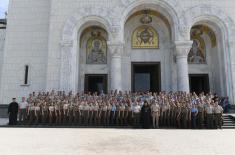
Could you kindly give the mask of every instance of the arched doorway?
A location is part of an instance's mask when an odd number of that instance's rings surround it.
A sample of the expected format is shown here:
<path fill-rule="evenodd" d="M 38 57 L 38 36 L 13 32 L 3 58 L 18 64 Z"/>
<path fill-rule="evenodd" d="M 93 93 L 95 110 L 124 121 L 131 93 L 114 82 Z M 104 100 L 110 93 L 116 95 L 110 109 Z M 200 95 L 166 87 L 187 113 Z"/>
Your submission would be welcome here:
<path fill-rule="evenodd" d="M 108 63 L 108 47 L 107 45 L 108 35 L 107 31 L 103 28 L 99 26 L 89 26 L 83 30 L 79 39 L 79 61 L 78 61 L 80 80 L 79 78 L 80 84 L 80 90 L 83 90 L 87 92 L 92 92 L 92 93 L 96 92 L 99 93 L 103 92 L 107 93 L 108 89 L 108 72 L 109 70 L 107 65 Z"/>
<path fill-rule="evenodd" d="M 222 33 L 219 27 L 215 24 L 210 21 L 200 21 L 195 23 L 191 29 L 190 33 L 193 44 L 188 56 L 189 70 L 190 91 L 193 92 L 199 93 L 203 91 L 207 93 L 209 92 L 213 92 L 223 96 L 227 94 L 226 85 L 226 76 L 225 59 Z"/>
<path fill-rule="evenodd" d="M 122 73 L 126 80 L 123 80 L 123 84 L 124 90 L 141 91 L 152 91 L 157 92 L 163 90 L 169 91 L 176 88 L 178 86 L 172 85 L 174 77 L 176 76 L 176 73 L 171 71 L 174 70 L 174 65 L 172 42 L 174 40 L 173 33 L 172 25 L 173 21 L 168 18 L 164 15 L 155 9 L 146 9 L 142 9 L 139 5 L 137 11 L 131 13 L 125 22 L 124 31 L 124 41 L 123 66 L 123 73 Z"/>

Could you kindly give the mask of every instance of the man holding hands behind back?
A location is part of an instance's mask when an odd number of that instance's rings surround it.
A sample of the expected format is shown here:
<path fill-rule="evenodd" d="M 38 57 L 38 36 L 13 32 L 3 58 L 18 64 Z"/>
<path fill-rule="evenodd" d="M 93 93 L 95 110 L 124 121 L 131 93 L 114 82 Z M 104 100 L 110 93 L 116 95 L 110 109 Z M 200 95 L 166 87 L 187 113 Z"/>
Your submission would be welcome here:
<path fill-rule="evenodd" d="M 17 101 L 16 103 L 16 98 L 12 98 L 12 102 L 9 104 L 8 109 L 9 121 L 9 125 L 17 125 L 17 119 L 18 109 L 19 107 Z"/>

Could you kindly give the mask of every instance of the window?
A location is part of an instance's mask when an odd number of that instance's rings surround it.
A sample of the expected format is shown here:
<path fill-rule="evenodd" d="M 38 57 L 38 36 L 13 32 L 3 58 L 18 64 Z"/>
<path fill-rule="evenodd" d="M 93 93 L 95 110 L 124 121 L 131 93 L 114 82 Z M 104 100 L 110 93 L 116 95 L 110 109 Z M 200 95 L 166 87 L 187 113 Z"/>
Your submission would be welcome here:
<path fill-rule="evenodd" d="M 29 69 L 29 65 L 25 65 L 25 69 L 24 80 L 24 85 L 27 85 L 28 83 L 28 79 Z"/>

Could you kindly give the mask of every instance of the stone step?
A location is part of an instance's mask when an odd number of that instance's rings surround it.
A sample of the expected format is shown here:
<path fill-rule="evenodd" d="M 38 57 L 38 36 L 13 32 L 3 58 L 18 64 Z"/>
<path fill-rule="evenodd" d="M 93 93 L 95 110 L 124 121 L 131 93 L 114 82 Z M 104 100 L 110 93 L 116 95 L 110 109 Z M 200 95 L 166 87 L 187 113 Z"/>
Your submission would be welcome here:
<path fill-rule="evenodd" d="M 223 120 L 229 120 L 233 121 L 233 119 L 229 118 L 223 118 Z"/>
<path fill-rule="evenodd" d="M 231 124 L 233 125 L 224 125 L 221 127 L 235 127 L 235 125 Z"/>
<path fill-rule="evenodd" d="M 227 122 L 235 123 L 235 122 L 231 120 L 229 121 L 223 121 L 224 123 Z"/>
<path fill-rule="evenodd" d="M 230 122 L 235 123 L 233 120 L 223 120 L 223 122 Z"/>
<path fill-rule="evenodd" d="M 226 121 L 228 122 L 224 122 L 224 124 L 231 123 L 231 124 L 235 124 L 233 121 L 228 121 L 230 122 Z"/>
<path fill-rule="evenodd" d="M 235 123 L 232 121 L 223 121 L 223 123 Z"/>
<path fill-rule="evenodd" d="M 234 122 L 222 122 L 225 124 L 234 124 Z"/>
<path fill-rule="evenodd" d="M 227 117 L 223 117 L 223 119 L 233 119 L 229 116 L 225 116 Z"/>
<path fill-rule="evenodd" d="M 234 120 L 228 119 L 222 119 L 225 121 L 232 121 Z"/>
<path fill-rule="evenodd" d="M 224 127 L 231 126 L 235 127 L 235 125 L 233 124 L 226 124 L 222 126 Z"/>
<path fill-rule="evenodd" d="M 223 122 L 222 129 L 235 129 L 235 122 L 232 118 L 231 116 L 225 114 L 224 116 L 223 114 Z"/>
<path fill-rule="evenodd" d="M 235 128 L 235 124 L 231 123 L 227 123 L 222 125 L 223 126 L 234 126 Z"/>
<path fill-rule="evenodd" d="M 225 118 L 223 117 L 224 120 L 234 120 L 231 118 Z"/>
<path fill-rule="evenodd" d="M 234 126 L 235 128 L 235 125 L 233 124 L 225 124 L 222 126 Z"/>
<path fill-rule="evenodd" d="M 231 127 L 222 127 L 222 129 L 235 129 L 235 127 L 233 126 Z"/>

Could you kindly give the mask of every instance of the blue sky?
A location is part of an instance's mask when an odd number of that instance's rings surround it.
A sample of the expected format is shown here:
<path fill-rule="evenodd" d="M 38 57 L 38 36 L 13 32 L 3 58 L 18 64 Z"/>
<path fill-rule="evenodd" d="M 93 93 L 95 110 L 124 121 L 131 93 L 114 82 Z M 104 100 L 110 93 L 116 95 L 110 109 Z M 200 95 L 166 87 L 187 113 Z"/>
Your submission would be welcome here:
<path fill-rule="evenodd" d="M 9 0 L 0 0 L 0 19 L 5 17 L 5 11 L 7 11 L 9 2 Z"/>

